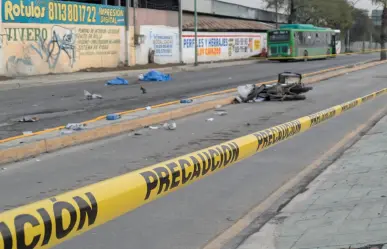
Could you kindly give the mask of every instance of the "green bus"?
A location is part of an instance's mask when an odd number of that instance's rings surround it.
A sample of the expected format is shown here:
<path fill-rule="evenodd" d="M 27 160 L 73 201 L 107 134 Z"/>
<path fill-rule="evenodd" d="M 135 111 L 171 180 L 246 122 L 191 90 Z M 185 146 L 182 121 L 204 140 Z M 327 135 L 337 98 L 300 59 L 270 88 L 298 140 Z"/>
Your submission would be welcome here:
<path fill-rule="evenodd" d="M 336 56 L 336 31 L 329 28 L 322 28 L 307 24 L 287 24 L 280 26 L 280 29 L 268 31 L 267 35 L 268 57 L 269 60 L 287 61 L 290 60 L 306 60 L 316 58 L 327 58 Z"/>

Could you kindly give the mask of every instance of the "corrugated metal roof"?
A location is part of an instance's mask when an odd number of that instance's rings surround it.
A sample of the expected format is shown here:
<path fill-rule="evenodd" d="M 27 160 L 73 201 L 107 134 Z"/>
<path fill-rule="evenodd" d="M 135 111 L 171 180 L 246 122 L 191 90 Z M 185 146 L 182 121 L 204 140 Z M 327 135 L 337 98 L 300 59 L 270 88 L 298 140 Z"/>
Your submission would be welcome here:
<path fill-rule="evenodd" d="M 275 25 L 265 23 L 256 21 L 234 19 L 211 16 L 202 15 L 198 15 L 198 29 L 201 30 L 267 30 L 274 29 Z M 183 30 L 194 30 L 194 15 L 185 13 L 183 16 Z"/>

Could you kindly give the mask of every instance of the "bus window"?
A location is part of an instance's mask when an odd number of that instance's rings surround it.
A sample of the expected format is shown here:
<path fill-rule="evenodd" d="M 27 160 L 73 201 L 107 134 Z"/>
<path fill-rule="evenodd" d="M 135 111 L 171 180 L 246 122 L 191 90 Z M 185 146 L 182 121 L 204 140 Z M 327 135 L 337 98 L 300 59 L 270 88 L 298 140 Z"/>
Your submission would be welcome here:
<path fill-rule="evenodd" d="M 280 42 L 289 41 L 290 39 L 290 32 L 287 30 L 278 30 L 274 31 L 270 31 L 269 34 L 269 41 L 274 42 Z"/>

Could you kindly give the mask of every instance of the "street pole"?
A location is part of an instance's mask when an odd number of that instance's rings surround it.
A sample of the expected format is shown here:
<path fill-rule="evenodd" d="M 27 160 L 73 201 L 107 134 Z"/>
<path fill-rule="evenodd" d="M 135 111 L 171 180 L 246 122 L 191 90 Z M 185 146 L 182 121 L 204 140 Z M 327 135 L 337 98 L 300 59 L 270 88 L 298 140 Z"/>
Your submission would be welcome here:
<path fill-rule="evenodd" d="M 181 4 L 182 0 L 180 0 L 178 1 L 179 7 L 178 19 L 179 31 L 179 59 L 180 63 L 183 63 L 183 44 L 182 39 L 183 29 L 182 30 L 183 23 L 182 25 L 183 19 L 182 8 Z"/>
<path fill-rule="evenodd" d="M 280 28 L 279 27 L 278 22 L 278 0 L 276 0 L 275 4 L 275 8 L 276 14 L 275 12 L 276 18 L 276 29 Z"/>
<path fill-rule="evenodd" d="M 197 39 L 198 25 L 197 8 L 197 0 L 194 0 L 194 23 L 195 39 L 195 61 L 194 65 L 197 66 L 198 64 L 198 52 Z"/>
<path fill-rule="evenodd" d="M 125 25 L 125 61 L 127 66 L 130 66 L 130 13 L 130 0 L 126 0 L 125 5 L 126 12 Z"/>

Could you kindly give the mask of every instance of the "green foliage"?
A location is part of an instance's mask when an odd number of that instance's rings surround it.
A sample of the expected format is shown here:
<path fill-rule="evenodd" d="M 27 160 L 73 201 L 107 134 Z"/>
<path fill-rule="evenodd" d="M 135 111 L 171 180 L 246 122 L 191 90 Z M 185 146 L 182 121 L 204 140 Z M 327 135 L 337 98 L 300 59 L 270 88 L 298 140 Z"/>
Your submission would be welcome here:
<path fill-rule="evenodd" d="M 265 0 L 267 4 L 267 7 L 273 9 L 277 4 L 280 9 L 286 9 L 288 12 L 290 19 L 291 17 L 290 23 L 305 23 L 334 28 L 343 30 L 348 28 L 352 25 L 353 19 L 352 13 L 353 9 L 352 5 L 346 0 Z"/>
<path fill-rule="evenodd" d="M 351 42 L 358 41 L 368 40 L 371 33 L 374 32 L 374 28 L 371 20 L 368 15 L 367 15 L 360 9 L 354 9 L 353 14 L 354 23 L 353 24 L 350 31 L 351 36 L 350 37 Z"/>

